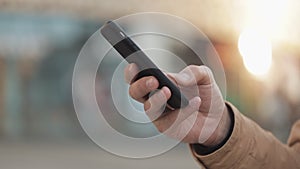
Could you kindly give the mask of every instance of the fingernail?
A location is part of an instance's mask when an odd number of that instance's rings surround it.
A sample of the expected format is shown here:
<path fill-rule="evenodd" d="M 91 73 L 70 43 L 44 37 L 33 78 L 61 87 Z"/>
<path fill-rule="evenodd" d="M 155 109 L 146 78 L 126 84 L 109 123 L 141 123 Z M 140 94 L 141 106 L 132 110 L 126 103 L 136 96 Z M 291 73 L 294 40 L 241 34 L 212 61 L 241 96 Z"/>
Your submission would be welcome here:
<path fill-rule="evenodd" d="M 153 85 L 153 79 L 151 78 L 147 80 L 146 83 L 147 88 L 150 88 L 151 89 Z"/>
<path fill-rule="evenodd" d="M 162 89 L 162 90 L 165 95 L 169 95 L 170 91 L 165 85 Z"/>
<path fill-rule="evenodd" d="M 190 101 L 190 105 L 194 108 L 198 109 L 200 105 L 199 104 L 201 101 L 200 97 L 196 97 L 194 98 Z"/>

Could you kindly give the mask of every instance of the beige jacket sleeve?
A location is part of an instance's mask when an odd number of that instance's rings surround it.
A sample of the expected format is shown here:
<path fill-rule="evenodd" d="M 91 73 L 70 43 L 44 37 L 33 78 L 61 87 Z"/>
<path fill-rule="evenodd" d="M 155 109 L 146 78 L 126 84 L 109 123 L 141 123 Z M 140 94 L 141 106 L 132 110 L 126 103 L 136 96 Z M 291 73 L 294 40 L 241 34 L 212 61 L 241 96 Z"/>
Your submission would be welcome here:
<path fill-rule="evenodd" d="M 232 108 L 234 116 L 234 126 L 233 131 L 229 139 L 221 148 L 210 154 L 203 156 L 197 154 L 191 147 L 191 149 L 196 160 L 199 161 L 200 165 L 208 169 L 300 169 L 300 119 L 295 123 L 293 127 L 287 144 L 284 144 L 279 141 L 269 132 L 264 130 L 251 120 L 244 116 L 232 105 L 228 104 Z"/>

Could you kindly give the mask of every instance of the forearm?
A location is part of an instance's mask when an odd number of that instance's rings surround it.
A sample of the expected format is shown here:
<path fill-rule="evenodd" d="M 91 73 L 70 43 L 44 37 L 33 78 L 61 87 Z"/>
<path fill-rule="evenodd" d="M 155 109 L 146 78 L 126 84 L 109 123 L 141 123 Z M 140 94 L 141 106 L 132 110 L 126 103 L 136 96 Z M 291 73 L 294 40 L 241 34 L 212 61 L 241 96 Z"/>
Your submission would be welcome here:
<path fill-rule="evenodd" d="M 270 133 L 260 128 L 257 124 L 241 114 L 239 112 L 234 106 L 230 105 L 233 111 L 234 119 L 234 125 L 233 130 L 230 137 L 226 143 L 219 149 L 212 153 L 207 155 L 199 155 L 196 151 L 192 149 L 195 157 L 206 167 L 210 169 L 219 168 L 225 169 L 230 168 L 230 169 L 239 168 L 270 168 L 274 169 L 279 168 L 300 168 L 300 152 L 297 152 L 295 147 L 290 147 L 281 143 Z"/>

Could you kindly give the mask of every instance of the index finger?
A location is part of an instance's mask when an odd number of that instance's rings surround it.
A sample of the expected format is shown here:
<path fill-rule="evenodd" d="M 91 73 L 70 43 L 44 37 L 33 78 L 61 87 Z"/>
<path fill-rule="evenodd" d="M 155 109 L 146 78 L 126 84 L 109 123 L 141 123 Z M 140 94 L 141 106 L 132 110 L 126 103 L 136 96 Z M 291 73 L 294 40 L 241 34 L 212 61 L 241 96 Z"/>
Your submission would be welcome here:
<path fill-rule="evenodd" d="M 124 74 L 125 80 L 128 84 L 130 84 L 132 80 L 136 75 L 137 73 L 138 75 L 139 70 L 136 64 L 132 63 L 128 65 L 127 65 L 124 70 Z"/>

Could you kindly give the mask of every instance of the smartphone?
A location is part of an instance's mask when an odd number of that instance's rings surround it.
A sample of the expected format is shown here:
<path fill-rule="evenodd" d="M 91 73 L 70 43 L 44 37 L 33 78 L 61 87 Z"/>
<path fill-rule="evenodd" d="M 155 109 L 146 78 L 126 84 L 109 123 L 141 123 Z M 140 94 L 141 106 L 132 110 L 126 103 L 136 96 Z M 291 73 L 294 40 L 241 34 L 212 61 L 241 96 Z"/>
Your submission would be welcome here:
<path fill-rule="evenodd" d="M 181 93 L 179 89 L 172 81 L 167 78 L 164 74 L 151 60 L 137 45 L 131 38 L 127 36 L 122 28 L 116 23 L 112 21 L 108 21 L 100 30 L 102 35 L 125 60 L 129 63 L 135 63 L 138 67 L 140 71 L 134 78 L 133 81 L 135 81 L 143 77 L 148 76 L 155 76 L 159 83 L 158 89 L 160 89 L 164 86 L 167 86 L 171 92 L 171 96 L 167 102 L 167 106 L 172 109 L 177 109 L 186 107 L 189 103 L 188 99 Z"/>

